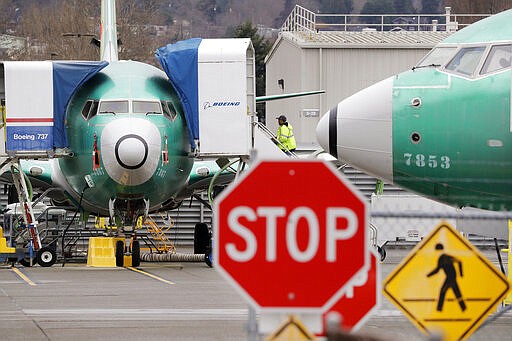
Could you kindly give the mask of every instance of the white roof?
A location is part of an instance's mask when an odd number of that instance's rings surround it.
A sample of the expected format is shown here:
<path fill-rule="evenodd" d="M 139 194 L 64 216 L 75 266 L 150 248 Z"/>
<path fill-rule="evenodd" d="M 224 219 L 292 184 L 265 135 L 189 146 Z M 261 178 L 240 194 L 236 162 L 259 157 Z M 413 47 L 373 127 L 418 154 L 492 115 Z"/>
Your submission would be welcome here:
<path fill-rule="evenodd" d="M 199 49 L 198 56 L 198 61 L 201 63 L 212 62 L 216 63 L 221 62 L 232 62 L 237 61 L 242 62 L 246 62 L 246 53 L 252 41 L 248 38 L 227 38 L 223 39 L 202 39 Z"/>
<path fill-rule="evenodd" d="M 322 47 L 339 48 L 432 48 L 452 33 L 441 31 L 436 32 L 430 31 L 384 31 L 321 31 L 317 32 L 303 31 L 282 31 L 280 34 L 280 39 L 285 39 L 293 42 L 303 48 L 318 48 Z"/>

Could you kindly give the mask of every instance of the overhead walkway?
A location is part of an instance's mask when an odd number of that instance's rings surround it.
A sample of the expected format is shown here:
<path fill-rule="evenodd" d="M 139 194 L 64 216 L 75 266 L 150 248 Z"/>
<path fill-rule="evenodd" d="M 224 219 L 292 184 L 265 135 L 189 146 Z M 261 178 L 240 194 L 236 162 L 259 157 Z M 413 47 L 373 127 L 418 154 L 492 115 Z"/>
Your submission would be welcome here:
<path fill-rule="evenodd" d="M 11 172 L 13 182 L 17 191 L 23 219 L 23 225 L 30 237 L 29 250 L 30 254 L 43 250 L 32 205 L 28 181 L 21 170 L 20 159 L 36 159 L 69 156 L 67 149 L 68 144 L 65 132 L 65 114 L 68 102 L 79 87 L 109 63 L 103 62 L 62 62 L 40 61 L 23 61 L 19 62 L 0 62 L 0 174 Z"/>
<path fill-rule="evenodd" d="M 258 122 L 256 117 L 255 52 L 250 39 L 206 39 L 194 38 L 161 47 L 156 51 L 156 56 L 177 92 L 183 104 L 190 137 L 190 143 L 196 157 L 201 158 L 239 158 L 247 161 L 256 149 L 258 158 L 283 158 L 287 157 L 276 144 L 275 136 L 263 125 Z"/>

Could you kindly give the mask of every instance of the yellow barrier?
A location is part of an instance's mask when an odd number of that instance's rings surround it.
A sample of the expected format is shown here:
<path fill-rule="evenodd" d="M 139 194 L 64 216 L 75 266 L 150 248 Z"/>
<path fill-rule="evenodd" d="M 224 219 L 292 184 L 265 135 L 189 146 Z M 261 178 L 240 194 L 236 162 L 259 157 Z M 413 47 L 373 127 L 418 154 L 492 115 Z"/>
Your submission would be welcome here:
<path fill-rule="evenodd" d="M 116 267 L 116 260 L 115 256 L 116 244 L 117 241 L 121 241 L 125 242 L 125 238 L 111 237 L 91 237 L 89 240 L 88 255 L 87 262 L 87 266 L 96 267 Z M 130 260 L 130 267 L 131 265 L 131 258 Z M 125 264 L 126 266 L 126 259 Z"/>
<path fill-rule="evenodd" d="M 16 249 L 12 247 L 8 247 L 7 244 L 6 239 L 3 235 L 3 230 L 0 226 L 0 253 L 15 253 L 16 251 Z"/>

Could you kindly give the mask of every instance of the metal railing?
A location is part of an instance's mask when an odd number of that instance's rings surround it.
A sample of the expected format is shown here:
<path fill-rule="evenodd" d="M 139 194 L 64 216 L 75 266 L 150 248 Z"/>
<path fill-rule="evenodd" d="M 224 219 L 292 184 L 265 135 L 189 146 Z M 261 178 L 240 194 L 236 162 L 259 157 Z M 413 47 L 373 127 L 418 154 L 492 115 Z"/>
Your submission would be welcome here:
<path fill-rule="evenodd" d="M 315 33 L 321 31 L 361 31 L 365 30 L 388 31 L 455 31 L 474 22 L 491 15 L 487 14 L 452 14 L 450 6 L 445 8 L 445 14 L 385 14 L 381 15 L 367 14 L 317 14 L 297 4 L 282 26 L 280 31 L 303 32 Z"/>
<path fill-rule="evenodd" d="M 258 128 L 270 139 L 276 144 L 276 146 L 280 148 L 283 152 L 287 153 L 290 157 L 295 158 L 299 158 L 297 154 L 294 152 L 287 149 L 287 147 L 277 140 L 277 136 L 271 131 L 263 124 L 259 122 L 254 122 L 254 125 Z"/>

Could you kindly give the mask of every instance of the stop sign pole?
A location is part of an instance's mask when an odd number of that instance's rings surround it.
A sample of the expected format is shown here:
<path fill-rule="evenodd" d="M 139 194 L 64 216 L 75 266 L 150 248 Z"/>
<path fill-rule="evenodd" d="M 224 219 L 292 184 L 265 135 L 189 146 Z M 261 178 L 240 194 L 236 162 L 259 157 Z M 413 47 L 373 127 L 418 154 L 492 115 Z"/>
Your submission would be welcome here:
<path fill-rule="evenodd" d="M 314 312 L 321 314 L 340 298 L 345 288 L 360 271 L 366 271 L 369 265 L 369 256 L 367 250 L 367 207 L 365 198 L 343 175 L 328 163 L 316 160 L 260 161 L 226 189 L 214 203 L 214 261 L 216 269 L 256 308 L 278 312 Z"/>

